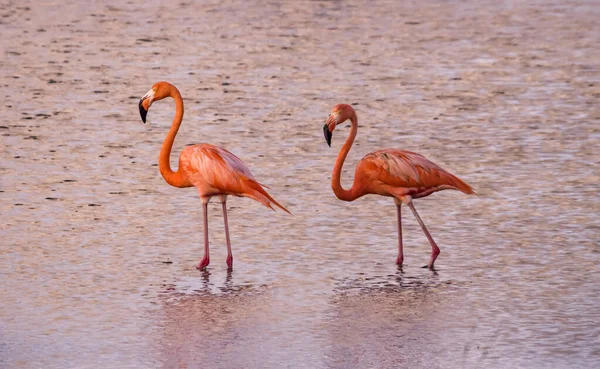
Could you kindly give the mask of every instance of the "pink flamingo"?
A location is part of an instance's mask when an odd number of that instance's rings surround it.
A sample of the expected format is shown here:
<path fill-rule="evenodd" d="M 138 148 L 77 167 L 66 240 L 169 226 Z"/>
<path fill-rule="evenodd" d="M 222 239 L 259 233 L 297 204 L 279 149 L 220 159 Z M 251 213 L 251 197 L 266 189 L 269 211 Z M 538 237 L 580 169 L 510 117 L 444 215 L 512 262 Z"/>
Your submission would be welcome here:
<path fill-rule="evenodd" d="M 228 226 L 226 202 L 228 195 L 251 198 L 274 210 L 274 205 L 289 213 L 287 209 L 274 200 L 254 178 L 247 166 L 237 156 L 222 148 L 208 144 L 199 144 L 185 147 L 179 157 L 179 165 L 176 173 L 170 168 L 170 155 L 174 140 L 183 119 L 184 109 L 183 100 L 180 93 L 176 87 L 167 82 L 158 82 L 140 99 L 139 108 L 142 121 L 146 124 L 146 115 L 153 102 L 169 97 L 174 98 L 176 105 L 176 112 L 169 132 L 163 142 L 159 156 L 159 170 L 166 182 L 172 186 L 181 188 L 194 186 L 199 192 L 203 207 L 204 225 L 204 255 L 197 268 L 202 269 L 209 265 L 208 206 L 209 200 L 214 196 L 219 196 L 222 205 L 227 247 L 227 260 L 228 270 L 232 270 L 233 262 Z"/>
<path fill-rule="evenodd" d="M 357 134 L 358 124 L 356 112 L 350 105 L 338 104 L 333 109 L 323 129 L 327 144 L 331 146 L 332 133 L 338 125 L 350 119 L 351 123 L 350 133 L 339 153 L 334 166 L 331 185 L 334 193 L 338 199 L 345 201 L 352 201 L 368 194 L 375 194 L 383 196 L 393 197 L 397 208 L 398 236 L 398 255 L 396 264 L 401 266 L 404 260 L 402 239 L 401 216 L 401 204 L 406 204 L 410 208 L 420 225 L 431 245 L 432 251 L 429 263 L 426 267 L 433 270 L 435 261 L 439 254 L 440 250 L 416 211 L 412 200 L 428 196 L 435 192 L 448 189 L 458 190 L 468 194 L 475 194 L 473 190 L 469 185 L 419 154 L 407 151 L 392 149 L 384 149 L 367 154 L 356 166 L 353 186 L 348 191 L 342 188 L 340 180 L 342 168 L 344 162 Z"/>

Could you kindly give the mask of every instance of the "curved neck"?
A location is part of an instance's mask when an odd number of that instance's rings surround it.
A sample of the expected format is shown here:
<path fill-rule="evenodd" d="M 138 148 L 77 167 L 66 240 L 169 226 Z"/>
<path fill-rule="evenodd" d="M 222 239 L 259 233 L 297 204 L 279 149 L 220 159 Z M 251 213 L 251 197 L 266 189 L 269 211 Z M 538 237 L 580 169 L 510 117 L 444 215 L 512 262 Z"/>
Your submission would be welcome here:
<path fill-rule="evenodd" d="M 351 116 L 351 128 L 350 133 L 339 153 L 334 166 L 331 185 L 334 193 L 338 199 L 346 201 L 352 201 L 361 196 L 360 190 L 355 178 L 352 188 L 345 190 L 341 184 L 341 173 L 344 162 L 357 134 L 357 128 L 358 126 L 356 113 Z"/>
<path fill-rule="evenodd" d="M 167 183 L 176 187 L 188 187 L 191 185 L 179 166 L 177 172 L 173 171 L 170 166 L 170 154 L 176 135 L 181 124 L 184 112 L 184 107 L 183 100 L 179 91 L 175 87 L 171 86 L 168 96 L 170 96 L 176 101 L 176 112 L 170 129 L 162 145 L 159 156 L 159 169 L 161 174 Z"/>

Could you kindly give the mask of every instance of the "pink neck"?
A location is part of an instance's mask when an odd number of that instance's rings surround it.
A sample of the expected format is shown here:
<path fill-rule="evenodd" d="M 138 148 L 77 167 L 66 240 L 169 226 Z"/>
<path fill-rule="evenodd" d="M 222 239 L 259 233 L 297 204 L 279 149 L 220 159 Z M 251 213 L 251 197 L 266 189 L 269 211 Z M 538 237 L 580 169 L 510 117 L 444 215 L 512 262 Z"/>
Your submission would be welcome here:
<path fill-rule="evenodd" d="M 351 128 L 350 133 L 339 153 L 334 166 L 331 185 L 334 193 L 338 199 L 345 201 L 352 201 L 363 195 L 360 190 L 360 186 L 355 180 L 352 187 L 348 190 L 344 189 L 341 184 L 341 173 L 344 162 L 356 137 L 358 124 L 356 115 L 353 111 L 353 115 L 350 117 L 351 123 Z"/>
<path fill-rule="evenodd" d="M 179 91 L 172 85 L 168 94 L 176 101 L 176 112 L 170 129 L 162 145 L 159 156 L 159 169 L 161 174 L 167 183 L 176 187 L 188 187 L 192 185 L 179 167 L 176 173 L 170 168 L 170 156 L 175 137 L 182 122 L 184 111 L 184 107 L 183 100 Z"/>

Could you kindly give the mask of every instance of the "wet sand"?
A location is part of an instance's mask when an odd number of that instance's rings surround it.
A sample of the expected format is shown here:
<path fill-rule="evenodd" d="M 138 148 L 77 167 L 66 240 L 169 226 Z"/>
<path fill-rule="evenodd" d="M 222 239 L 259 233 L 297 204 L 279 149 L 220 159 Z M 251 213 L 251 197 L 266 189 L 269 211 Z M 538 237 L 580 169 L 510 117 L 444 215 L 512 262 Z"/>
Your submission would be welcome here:
<path fill-rule="evenodd" d="M 260 2 L 181 2 L 175 6 L 151 0 L 139 4 L 118 2 L 0 3 L 0 82 L 2 86 L 0 192 L 2 246 L 0 250 L 0 368 L 592 368 L 600 359 L 599 195 L 600 83 L 600 5 L 593 1 L 419 3 L 338 1 Z M 429 258 L 430 247 L 412 215 L 404 209 L 405 267 L 399 271 L 394 264 L 397 242 L 395 206 L 390 199 L 368 196 L 349 204 L 336 200 L 329 185 L 333 162 L 349 130 L 336 129 L 331 149 L 323 142 L 322 125 L 334 104 L 353 103 L 360 121 L 358 137 L 343 170 L 343 183 L 349 188 L 356 162 L 369 151 L 387 147 L 418 151 L 474 186 L 478 197 L 445 190 L 415 204 L 441 249 L 436 273 L 420 268 Z M 197 192 L 169 187 L 158 174 L 157 155 L 174 113 L 174 104 L 165 100 L 153 105 L 146 126 L 139 121 L 138 99 L 160 79 L 172 82 L 183 92 L 186 114 L 173 150 L 172 164 L 185 144 L 206 142 L 226 147 L 245 161 L 274 197 L 294 213 L 273 212 L 248 199 L 231 198 L 229 218 L 236 269 L 228 275 L 220 205 L 215 200 L 209 207 L 211 265 L 205 273 L 194 269 L 202 255 L 202 213 Z"/>

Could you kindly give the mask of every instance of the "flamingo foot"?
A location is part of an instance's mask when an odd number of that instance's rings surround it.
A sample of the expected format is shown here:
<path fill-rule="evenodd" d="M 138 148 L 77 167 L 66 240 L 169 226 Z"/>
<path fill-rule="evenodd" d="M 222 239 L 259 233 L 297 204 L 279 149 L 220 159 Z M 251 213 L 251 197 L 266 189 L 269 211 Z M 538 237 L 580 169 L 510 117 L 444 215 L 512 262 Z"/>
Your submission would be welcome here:
<path fill-rule="evenodd" d="M 233 269 L 233 256 L 228 256 L 226 260 L 227 265 L 228 267 L 228 271 L 232 271 Z"/>
<path fill-rule="evenodd" d="M 404 260 L 403 256 L 398 255 L 400 256 L 397 257 L 396 264 L 397 265 L 400 267 L 401 267 L 403 263 L 403 258 Z"/>
<path fill-rule="evenodd" d="M 204 257 L 201 261 L 196 268 L 199 270 L 203 270 L 209 265 L 210 261 L 210 259 L 206 257 Z"/>
<path fill-rule="evenodd" d="M 439 248 L 435 248 L 432 252 L 429 264 L 422 267 L 423 268 L 428 268 L 431 270 L 435 270 L 434 267 L 434 263 L 440 253 L 440 249 Z"/>

